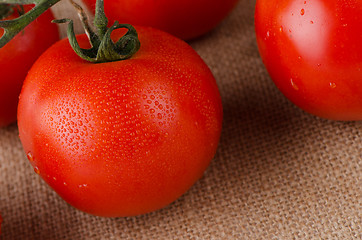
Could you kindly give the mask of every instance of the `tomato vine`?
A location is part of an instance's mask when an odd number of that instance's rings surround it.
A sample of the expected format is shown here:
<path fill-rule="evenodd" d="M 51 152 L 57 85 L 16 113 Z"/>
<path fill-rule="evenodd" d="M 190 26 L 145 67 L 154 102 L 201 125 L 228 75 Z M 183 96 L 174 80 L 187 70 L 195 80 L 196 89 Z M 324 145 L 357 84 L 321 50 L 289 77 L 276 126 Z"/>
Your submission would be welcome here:
<path fill-rule="evenodd" d="M 15 4 L 23 5 L 28 4 L 35 4 L 35 6 L 28 12 L 15 19 L 10 20 L 6 20 L 0 21 L 0 28 L 4 28 L 4 33 L 0 39 L 0 48 L 4 46 L 7 43 L 16 35 L 20 32 L 28 25 L 34 20 L 51 7 L 55 4 L 62 0 L 0 0 L 0 3 Z"/>

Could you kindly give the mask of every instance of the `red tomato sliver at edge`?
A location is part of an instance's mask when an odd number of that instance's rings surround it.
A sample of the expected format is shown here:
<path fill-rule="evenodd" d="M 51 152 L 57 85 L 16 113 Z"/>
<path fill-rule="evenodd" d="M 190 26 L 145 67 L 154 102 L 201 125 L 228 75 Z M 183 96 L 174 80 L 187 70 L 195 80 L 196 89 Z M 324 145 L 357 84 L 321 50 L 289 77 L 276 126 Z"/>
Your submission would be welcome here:
<path fill-rule="evenodd" d="M 0 80 L 0 128 L 16 121 L 17 116 L 16 115 L 19 96 L 23 82 L 30 68 L 37 58 L 50 46 L 54 43 L 59 40 L 59 35 L 58 26 L 50 21 L 55 18 L 49 9 L 16 36 L 0 50 L 0 71 L 1 75 Z M 0 36 L 3 35 L 4 30 L 0 27 Z M 31 6 L 25 6 L 26 11 L 30 10 Z M 17 17 L 15 12 L 9 19 Z"/>
<path fill-rule="evenodd" d="M 222 105 L 216 81 L 208 67 L 191 47 L 181 40 L 158 30 L 145 27 L 136 27 L 142 47 L 134 56 L 127 60 L 105 63 L 92 64 L 81 59 L 71 49 L 67 40 L 62 40 L 52 46 L 39 58 L 30 71 L 24 84 L 19 103 L 18 122 L 20 138 L 27 155 L 36 172 L 68 203 L 81 210 L 94 215 L 113 217 L 138 215 L 159 209 L 174 201 L 189 189 L 203 174 L 215 154 L 221 132 L 222 116 Z M 77 38 L 83 47 L 88 46 L 86 35 Z"/>
<path fill-rule="evenodd" d="M 284 95 L 298 106 L 308 112 L 320 117 L 337 120 L 362 120 L 362 10 L 362 0 L 258 0 L 256 4 L 255 19 L 255 26 L 257 41 L 261 57 L 272 79 Z"/>
<path fill-rule="evenodd" d="M 163 30 L 185 40 L 195 38 L 204 34 L 217 26 L 232 10 L 237 4 L 238 0 L 183 0 L 179 1 L 171 0 L 114 0 L 110 1 L 104 1 L 104 6 L 106 14 L 109 19 L 111 24 L 116 20 L 122 23 L 127 23 L 137 25 L 149 26 Z M 84 3 L 94 11 L 96 0 L 83 0 Z"/>

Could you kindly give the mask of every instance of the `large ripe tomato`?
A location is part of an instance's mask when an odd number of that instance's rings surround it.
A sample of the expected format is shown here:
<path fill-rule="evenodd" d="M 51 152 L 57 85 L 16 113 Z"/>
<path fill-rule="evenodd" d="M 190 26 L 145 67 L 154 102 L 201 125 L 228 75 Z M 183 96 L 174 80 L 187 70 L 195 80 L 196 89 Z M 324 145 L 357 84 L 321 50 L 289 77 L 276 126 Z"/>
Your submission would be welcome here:
<path fill-rule="evenodd" d="M 154 27 L 170 33 L 185 40 L 191 39 L 202 35 L 217 26 L 230 12 L 235 6 L 238 0 L 183 0 L 179 1 L 167 0 L 160 0 L 156 1 L 150 0 L 113 0 L 111 1 L 105 1 L 104 4 L 105 11 L 112 24 L 116 19 L 121 23 L 127 23 L 137 25 L 141 25 Z M 96 0 L 83 0 L 85 4 L 94 11 L 95 4 Z"/>
<path fill-rule="evenodd" d="M 256 4 L 255 19 L 255 26 L 258 45 L 262 59 L 272 79 L 285 96 L 298 106 L 308 112 L 324 118 L 339 120 L 362 120 L 362 10 L 362 0 L 258 0 Z"/>
<path fill-rule="evenodd" d="M 0 50 L 0 70 L 1 74 L 0 81 L 0 127 L 5 126 L 15 121 L 16 121 L 16 116 L 18 100 L 22 85 L 28 71 L 37 58 L 52 44 L 59 40 L 58 26 L 50 22 L 55 18 L 49 9 L 28 26 Z M 12 19 L 18 16 L 17 10 L 14 13 L 5 19 Z M 0 27 L 0 36 L 3 35 L 4 30 Z M 28 11 L 31 7 L 26 5 L 24 10 Z M 0 3 L 0 8 L 3 6 Z"/>
<path fill-rule="evenodd" d="M 158 30 L 142 27 L 137 27 L 141 48 L 131 59 L 121 61 L 93 64 L 80 59 L 71 49 L 67 40 L 62 40 L 47 50 L 34 65 L 25 80 L 19 103 L 18 122 L 21 141 L 28 156 L 35 170 L 62 198 L 75 207 L 91 214 L 103 216 L 127 216 L 141 214 L 161 208 L 175 200 L 194 184 L 202 175 L 216 151 L 221 130 L 222 114 L 222 105 L 217 85 L 211 71 L 191 47 L 181 40 Z M 81 45 L 86 46 L 86 36 L 78 37 Z"/>

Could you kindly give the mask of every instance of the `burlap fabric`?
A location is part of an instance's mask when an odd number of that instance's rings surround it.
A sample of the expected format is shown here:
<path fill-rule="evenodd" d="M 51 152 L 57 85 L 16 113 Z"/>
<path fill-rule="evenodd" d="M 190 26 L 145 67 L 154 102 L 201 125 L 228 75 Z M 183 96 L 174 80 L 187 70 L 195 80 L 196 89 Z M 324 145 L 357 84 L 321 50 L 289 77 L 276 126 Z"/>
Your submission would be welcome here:
<path fill-rule="evenodd" d="M 362 239 L 361 218 L 361 194 L 362 122 L 343 122 L 324 120 L 305 113 L 287 100 L 275 87 L 262 64 L 255 41 L 253 22 L 254 1 L 241 0 L 231 15 L 211 33 L 190 43 L 212 69 L 220 88 L 224 107 L 223 132 L 217 154 L 203 177 L 182 197 L 164 209 L 146 215 L 126 218 L 104 218 L 92 216 L 79 211 L 70 206 L 59 197 L 35 174 L 22 149 L 15 124 L 0 130 L 0 208 L 4 221 L 0 239 L 205 239 Z M 57 16 L 76 18 L 73 9 L 64 1 L 55 6 L 54 10 Z"/>

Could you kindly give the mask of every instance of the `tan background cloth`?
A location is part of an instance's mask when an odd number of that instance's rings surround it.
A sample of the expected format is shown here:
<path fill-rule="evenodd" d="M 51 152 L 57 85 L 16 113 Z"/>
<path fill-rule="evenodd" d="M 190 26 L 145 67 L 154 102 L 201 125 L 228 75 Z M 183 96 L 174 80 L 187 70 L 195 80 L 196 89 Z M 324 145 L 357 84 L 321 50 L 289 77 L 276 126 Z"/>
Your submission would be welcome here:
<path fill-rule="evenodd" d="M 238 6 L 228 18 L 212 32 L 190 43 L 211 68 L 219 84 L 224 106 L 223 132 L 217 154 L 202 179 L 178 200 L 162 210 L 141 216 L 125 218 L 100 218 L 83 213 L 68 205 L 35 174 L 22 149 L 19 139 L 16 124 L 0 130 L 0 208 L 4 221 L 0 239 L 220 239 L 362 239 L 361 218 L 361 194 L 362 122 L 347 122 L 329 121 L 312 116 L 295 107 L 277 90 L 263 66 L 256 47 L 253 23 L 254 1 L 240 0 Z M 76 17 L 66 0 L 54 7 L 56 16 Z"/>

